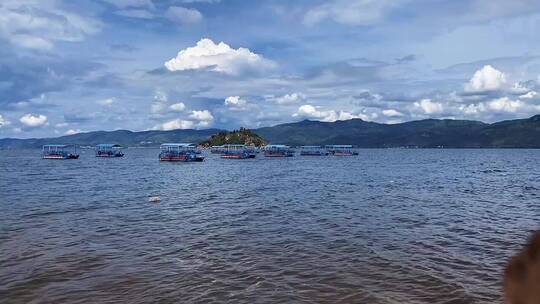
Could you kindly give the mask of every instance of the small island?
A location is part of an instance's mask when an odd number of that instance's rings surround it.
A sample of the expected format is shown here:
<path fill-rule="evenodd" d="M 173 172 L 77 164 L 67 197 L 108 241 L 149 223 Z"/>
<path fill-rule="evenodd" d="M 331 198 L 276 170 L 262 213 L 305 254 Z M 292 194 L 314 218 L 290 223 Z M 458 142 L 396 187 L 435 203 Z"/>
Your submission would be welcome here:
<path fill-rule="evenodd" d="M 267 141 L 260 136 L 248 129 L 242 127 L 238 130 L 228 131 L 223 131 L 213 135 L 208 139 L 199 143 L 199 145 L 204 147 L 219 146 L 229 144 L 234 144 L 253 145 L 257 147 L 263 146 L 267 144 Z"/>

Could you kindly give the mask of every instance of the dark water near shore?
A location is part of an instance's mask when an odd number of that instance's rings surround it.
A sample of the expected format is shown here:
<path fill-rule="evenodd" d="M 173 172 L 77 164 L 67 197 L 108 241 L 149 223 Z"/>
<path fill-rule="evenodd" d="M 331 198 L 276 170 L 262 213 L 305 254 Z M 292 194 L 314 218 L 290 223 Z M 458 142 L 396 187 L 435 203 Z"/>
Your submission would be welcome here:
<path fill-rule="evenodd" d="M 540 150 L 363 150 L 358 157 L 299 157 L 283 159 L 227 160 L 211 157 L 202 163 L 158 163 L 156 149 L 128 149 L 124 159 L 96 159 L 90 150 L 83 151 L 80 160 L 50 161 L 39 159 L 39 151 L 0 151 L 0 303 L 408 303 L 501 303 L 501 275 L 506 259 L 526 240 L 528 232 L 539 227 L 540 195 Z M 148 203 L 149 195 L 159 195 L 163 201 L 158 204 Z"/>

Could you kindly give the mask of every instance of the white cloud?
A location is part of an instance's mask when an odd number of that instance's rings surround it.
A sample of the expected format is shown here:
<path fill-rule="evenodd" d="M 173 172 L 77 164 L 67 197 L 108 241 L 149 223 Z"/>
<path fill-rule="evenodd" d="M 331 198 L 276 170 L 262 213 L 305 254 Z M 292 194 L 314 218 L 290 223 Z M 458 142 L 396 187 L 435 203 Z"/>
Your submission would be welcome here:
<path fill-rule="evenodd" d="M 187 120 L 177 119 L 173 119 L 175 120 L 168 121 L 162 124 L 155 127 L 154 129 L 164 130 L 165 131 L 179 129 L 191 129 L 195 126 L 194 125 L 193 121 Z"/>
<path fill-rule="evenodd" d="M 115 102 L 115 98 L 105 98 L 107 99 L 102 99 L 95 102 L 98 104 L 104 106 L 110 106 Z"/>
<path fill-rule="evenodd" d="M 488 108 L 494 111 L 501 112 L 515 112 L 525 105 L 524 104 L 523 102 L 519 100 L 511 100 L 507 97 L 500 97 L 502 98 L 495 99 L 487 103 Z"/>
<path fill-rule="evenodd" d="M 0 113 L 0 128 L 1 128 L 8 124 L 8 123 Z"/>
<path fill-rule="evenodd" d="M 514 93 L 515 94 L 523 94 L 527 93 L 530 89 L 525 85 L 521 82 L 515 82 L 511 88 L 510 87 L 510 92 Z"/>
<path fill-rule="evenodd" d="M 306 99 L 306 97 L 304 94 L 295 92 L 295 93 L 288 94 L 275 98 L 276 103 L 285 105 L 286 104 L 293 104 L 297 103 Z"/>
<path fill-rule="evenodd" d="M 180 112 L 184 110 L 185 108 L 185 104 L 181 102 L 180 102 L 173 104 L 169 106 L 169 109 L 174 112 Z"/>
<path fill-rule="evenodd" d="M 441 103 L 432 101 L 431 99 L 423 99 L 419 101 L 414 103 L 414 106 L 420 109 L 426 114 L 432 114 L 439 113 L 443 111 L 443 106 Z"/>
<path fill-rule="evenodd" d="M 152 19 L 156 17 L 153 13 L 147 10 L 143 9 L 127 9 L 125 10 L 121 10 L 114 13 L 118 15 L 125 17 L 143 19 Z"/>
<path fill-rule="evenodd" d="M 224 104 L 229 107 L 240 108 L 242 108 L 246 106 L 247 105 L 247 101 L 241 98 L 239 97 L 241 96 L 230 96 L 225 99 Z"/>
<path fill-rule="evenodd" d="M 166 109 L 168 100 L 168 97 L 166 93 L 161 90 L 157 89 L 155 93 L 153 103 L 152 101 L 151 108 L 151 113 L 155 114 L 161 112 Z"/>
<path fill-rule="evenodd" d="M 368 116 L 363 114 L 357 115 L 345 111 L 341 111 L 337 112 L 333 110 L 320 110 L 320 107 L 317 107 L 307 104 L 299 107 L 297 111 L 293 116 L 294 117 L 313 119 L 322 121 L 327 122 L 333 122 L 339 120 L 347 120 L 355 118 L 361 118 L 365 120 L 368 119 Z"/>
<path fill-rule="evenodd" d="M 70 42 L 83 40 L 85 36 L 97 33 L 101 29 L 102 25 L 100 21 L 79 15 L 59 8 L 56 1 L 4 0 L 0 6 L 0 37 L 5 39 L 12 44 L 24 48 L 42 50 L 51 50 L 54 46 L 54 41 L 65 41 Z"/>
<path fill-rule="evenodd" d="M 394 109 L 386 109 L 382 111 L 382 113 L 383 115 L 389 117 L 396 117 L 403 116 L 404 114 Z"/>
<path fill-rule="evenodd" d="M 210 111 L 206 110 L 196 110 L 190 112 L 189 119 L 181 118 L 183 119 L 174 119 L 157 125 L 153 127 L 153 129 L 160 130 L 165 130 L 182 129 L 205 128 L 211 126 L 213 122 L 214 117 Z"/>
<path fill-rule="evenodd" d="M 479 113 L 487 111 L 486 110 L 486 108 L 484 104 L 482 103 L 477 104 L 461 105 L 458 109 L 466 115 L 475 115 Z"/>
<path fill-rule="evenodd" d="M 481 102 L 477 104 L 462 105 L 459 108 L 460 111 L 467 115 L 475 115 L 488 112 L 505 112 L 509 113 L 533 111 L 537 109 L 535 108 L 537 107 L 528 105 L 522 101 L 518 100 L 512 100 L 507 97 L 502 97 L 486 102 Z"/>
<path fill-rule="evenodd" d="M 538 97 L 538 93 L 535 91 L 530 91 L 525 94 L 519 96 L 519 98 L 524 99 L 532 99 L 536 98 L 537 95 Z"/>
<path fill-rule="evenodd" d="M 242 48 L 234 49 L 223 42 L 216 44 L 211 40 L 206 38 L 201 40 L 193 47 L 189 47 L 179 52 L 176 57 L 166 62 L 165 67 L 170 71 L 198 70 L 203 69 L 234 75 L 238 75 L 245 71 L 259 71 L 268 69 L 276 66 L 273 62 L 266 59 L 259 55 L 252 52 L 246 48 Z"/>
<path fill-rule="evenodd" d="M 293 115 L 294 117 L 311 118 L 324 121 L 334 121 L 337 119 L 337 115 L 335 111 L 322 111 L 317 108 L 314 106 L 307 104 L 299 107 L 296 113 Z"/>
<path fill-rule="evenodd" d="M 500 90 L 506 82 L 506 77 L 504 73 L 494 68 L 490 65 L 485 65 L 484 67 L 476 71 L 471 79 L 465 84 L 464 88 L 466 92 L 478 92 L 476 93 L 484 92 Z"/>
<path fill-rule="evenodd" d="M 303 23 L 310 26 L 328 19 L 341 24 L 350 25 L 372 25 L 377 23 L 384 19 L 385 15 L 393 8 L 399 5 L 399 1 L 391 0 L 333 0 L 317 6 L 308 10 L 304 16 Z"/>
<path fill-rule="evenodd" d="M 349 112 L 343 111 L 339 111 L 337 115 L 337 119 L 335 120 L 348 120 L 353 119 L 360 118 L 364 120 L 369 120 L 369 118 L 367 115 L 363 114 L 361 114 L 355 115 Z"/>
<path fill-rule="evenodd" d="M 70 124 L 64 122 L 63 123 L 59 123 L 55 124 L 56 129 L 57 128 L 61 128 L 66 127 Z"/>
<path fill-rule="evenodd" d="M 197 120 L 201 122 L 204 121 L 212 121 L 214 118 L 211 112 L 207 110 L 195 110 L 193 111 L 192 111 L 189 117 L 195 120 Z"/>
<path fill-rule="evenodd" d="M 170 20 L 178 23 L 185 24 L 192 24 L 197 23 L 201 21 L 203 17 L 199 11 L 195 9 L 190 9 L 182 7 L 176 6 L 172 6 L 165 12 L 165 16 Z"/>
<path fill-rule="evenodd" d="M 47 116 L 39 114 L 39 115 L 26 114 L 19 119 L 20 122 L 26 126 L 31 127 L 37 127 L 45 125 L 47 122 Z"/>
<path fill-rule="evenodd" d="M 68 135 L 72 135 L 77 134 L 83 132 L 82 130 L 78 129 L 70 129 L 68 130 L 63 134 Z"/>

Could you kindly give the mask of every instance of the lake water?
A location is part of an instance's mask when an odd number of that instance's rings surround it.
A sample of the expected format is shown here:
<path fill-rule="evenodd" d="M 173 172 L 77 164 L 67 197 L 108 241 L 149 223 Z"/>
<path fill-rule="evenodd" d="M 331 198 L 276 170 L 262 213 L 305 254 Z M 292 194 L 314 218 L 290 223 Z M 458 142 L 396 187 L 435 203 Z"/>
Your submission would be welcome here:
<path fill-rule="evenodd" d="M 128 149 L 123 159 L 96 159 L 91 150 L 83 150 L 79 160 L 41 160 L 39 150 L 0 151 L 0 303 L 452 303 L 501 303 L 501 274 L 506 261 L 526 240 L 530 231 L 539 228 L 540 206 L 540 150 L 362 150 L 357 157 L 298 157 L 282 159 L 259 157 L 253 160 L 224 160 L 211 155 L 202 163 L 159 163 L 156 149 Z M 148 203 L 148 196 L 160 196 L 162 201 L 156 204 Z"/>

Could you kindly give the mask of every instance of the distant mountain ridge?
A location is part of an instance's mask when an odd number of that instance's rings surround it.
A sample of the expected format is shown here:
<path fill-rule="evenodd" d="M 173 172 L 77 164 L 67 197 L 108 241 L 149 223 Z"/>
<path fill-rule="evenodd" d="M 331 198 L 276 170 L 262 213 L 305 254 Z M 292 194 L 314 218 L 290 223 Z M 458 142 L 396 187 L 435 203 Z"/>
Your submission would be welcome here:
<path fill-rule="evenodd" d="M 351 144 L 366 148 L 393 148 L 404 147 L 435 148 L 439 147 L 452 148 L 540 148 L 540 114 L 527 119 L 508 120 L 490 124 L 477 121 L 442 119 L 430 119 L 406 122 L 397 124 L 383 124 L 354 119 L 330 123 L 326 122 L 304 121 L 296 123 L 286 124 L 255 130 L 255 132 L 270 142 L 281 141 L 290 145 L 325 144 Z"/>
<path fill-rule="evenodd" d="M 158 146 L 162 143 L 167 142 L 199 142 L 207 139 L 212 135 L 222 131 L 218 129 L 189 130 L 182 130 L 163 131 L 147 131 L 135 132 L 126 130 L 106 131 L 98 131 L 81 133 L 54 138 L 24 139 L 18 139 L 8 138 L 0 139 L 0 148 L 35 148 L 47 144 L 77 144 L 83 146 L 94 146 L 100 143 L 112 143 L 119 144 L 123 146 Z"/>
<path fill-rule="evenodd" d="M 352 144 L 362 148 L 394 148 L 403 147 L 426 148 L 540 148 L 540 114 L 527 119 L 508 120 L 490 124 L 477 121 L 442 119 L 428 119 L 395 124 L 383 124 L 355 119 L 332 122 L 323 122 L 307 120 L 251 130 L 265 141 L 275 144 L 304 145 Z M 198 143 L 210 139 L 211 136 L 224 131 L 219 129 L 197 130 L 148 131 L 134 132 L 125 130 L 88 132 L 54 138 L 32 139 L 14 139 L 10 138 L 0 139 L 0 148 L 32 148 L 39 147 L 45 144 L 77 144 L 85 146 L 93 146 L 99 143 L 116 143 L 126 146 L 156 146 L 164 142 L 193 142 Z"/>

